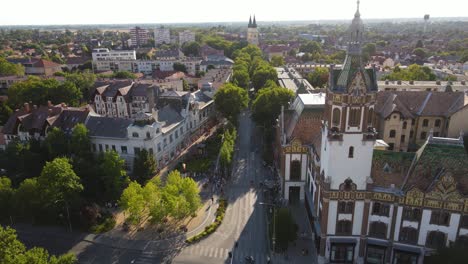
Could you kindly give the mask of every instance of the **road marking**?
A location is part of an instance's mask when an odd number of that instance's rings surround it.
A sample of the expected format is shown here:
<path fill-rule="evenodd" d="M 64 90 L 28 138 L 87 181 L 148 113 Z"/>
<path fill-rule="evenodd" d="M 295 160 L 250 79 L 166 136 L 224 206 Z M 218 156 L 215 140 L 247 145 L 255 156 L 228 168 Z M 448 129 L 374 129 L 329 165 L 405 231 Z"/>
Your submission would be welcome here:
<path fill-rule="evenodd" d="M 209 255 L 207 256 L 212 257 L 213 257 L 213 254 L 214 248 L 209 248 Z"/>

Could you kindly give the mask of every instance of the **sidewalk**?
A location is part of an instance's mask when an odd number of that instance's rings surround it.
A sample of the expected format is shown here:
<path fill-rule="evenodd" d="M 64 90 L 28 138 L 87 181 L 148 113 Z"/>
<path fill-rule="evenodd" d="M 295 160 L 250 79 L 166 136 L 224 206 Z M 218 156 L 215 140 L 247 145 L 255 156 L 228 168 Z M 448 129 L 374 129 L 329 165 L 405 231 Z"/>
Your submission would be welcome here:
<path fill-rule="evenodd" d="M 197 145 L 213 135 L 222 124 L 220 123 L 219 123 L 210 128 L 208 134 L 205 133 L 201 135 L 198 139 L 194 141 L 188 146 L 181 151 L 179 155 L 167 163 L 154 177 L 159 177 L 163 180 L 166 176 L 166 174 L 170 171 L 180 162 L 180 158 L 182 157 L 189 152 L 191 148 Z"/>

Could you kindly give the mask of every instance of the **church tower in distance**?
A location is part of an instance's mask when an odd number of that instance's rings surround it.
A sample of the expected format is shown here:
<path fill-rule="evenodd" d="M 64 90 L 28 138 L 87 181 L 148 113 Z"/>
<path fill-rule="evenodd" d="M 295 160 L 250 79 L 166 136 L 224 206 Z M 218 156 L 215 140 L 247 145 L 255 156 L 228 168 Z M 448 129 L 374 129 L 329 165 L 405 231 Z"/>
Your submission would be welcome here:
<path fill-rule="evenodd" d="M 341 68 L 330 66 L 329 86 L 326 96 L 326 101 L 322 131 L 321 160 L 322 167 L 321 172 L 325 178 L 326 182 L 330 184 L 330 189 L 339 190 L 346 188 L 352 188 L 358 190 L 366 189 L 367 180 L 370 176 L 373 151 L 373 147 L 376 139 L 374 111 L 377 89 L 377 81 L 374 67 L 365 67 L 362 57 L 362 47 L 364 26 L 360 17 L 358 1 L 357 10 L 348 31 L 348 41 L 346 58 Z"/>
<path fill-rule="evenodd" d="M 259 35 L 256 20 L 255 16 L 254 14 L 253 20 L 253 22 L 251 17 L 249 18 L 249 22 L 247 32 L 247 40 L 249 44 L 252 44 L 258 46 L 259 44 Z"/>

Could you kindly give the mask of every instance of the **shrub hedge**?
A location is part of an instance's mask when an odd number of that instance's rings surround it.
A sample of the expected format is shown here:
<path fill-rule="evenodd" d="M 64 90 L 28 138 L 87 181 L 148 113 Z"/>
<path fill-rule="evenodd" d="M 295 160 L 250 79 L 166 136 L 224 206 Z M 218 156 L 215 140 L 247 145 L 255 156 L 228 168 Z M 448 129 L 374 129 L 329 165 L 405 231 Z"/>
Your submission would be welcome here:
<path fill-rule="evenodd" d="M 217 229 L 221 224 L 224 218 L 227 205 L 227 201 L 224 199 L 220 199 L 218 208 L 216 212 L 216 220 L 211 224 L 205 227 L 204 231 L 203 231 L 196 235 L 187 239 L 185 242 L 189 244 L 197 242 L 209 235 L 215 232 Z"/>

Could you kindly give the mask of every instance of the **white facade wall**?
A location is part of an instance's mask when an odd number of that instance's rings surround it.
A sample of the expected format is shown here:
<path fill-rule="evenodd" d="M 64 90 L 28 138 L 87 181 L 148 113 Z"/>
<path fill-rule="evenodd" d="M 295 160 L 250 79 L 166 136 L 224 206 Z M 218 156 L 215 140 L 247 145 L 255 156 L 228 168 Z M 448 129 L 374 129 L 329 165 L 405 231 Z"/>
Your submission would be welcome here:
<path fill-rule="evenodd" d="M 363 217 L 364 209 L 364 201 L 355 201 L 354 214 L 353 224 L 352 235 L 360 235 L 361 233 Z"/>
<path fill-rule="evenodd" d="M 334 235 L 336 232 L 336 225 L 338 202 L 333 200 L 329 202 L 328 219 L 328 225 L 327 223 L 328 228 L 327 233 L 329 235 Z"/>
<path fill-rule="evenodd" d="M 93 62 L 98 61 L 125 61 L 136 60 L 136 51 L 134 50 L 115 50 L 111 51 L 107 50 L 101 50 L 99 51 L 94 51 L 92 52 L 92 56 Z"/>
<path fill-rule="evenodd" d="M 165 43 L 167 44 L 171 43 L 170 34 L 170 29 L 168 28 L 156 28 L 154 31 L 155 40 L 155 44 L 161 44 Z"/>
<path fill-rule="evenodd" d="M 373 151 L 373 141 L 363 141 L 362 138 L 363 138 L 362 134 L 343 134 L 343 141 L 327 141 L 327 130 L 322 135 L 323 139 L 322 143 L 322 169 L 323 167 L 325 177 L 331 176 L 331 189 L 339 189 L 339 187 L 348 177 L 351 178 L 356 185 L 358 190 L 366 190 L 367 179 L 370 175 Z M 349 159 L 348 155 L 349 147 L 354 147 L 354 157 Z"/>
<path fill-rule="evenodd" d="M 437 225 L 430 224 L 431 214 L 431 210 L 425 209 L 422 214 L 421 225 L 418 242 L 419 245 L 425 245 L 428 232 L 433 231 L 439 231 L 447 234 L 447 238 L 446 245 L 447 247 L 449 241 L 455 241 L 457 236 L 457 232 L 460 221 L 460 214 L 453 213 L 451 214 L 449 226 L 445 226 Z"/>
<path fill-rule="evenodd" d="M 394 235 L 394 239 L 395 241 L 399 241 L 400 228 L 405 227 L 405 222 L 407 222 L 408 221 L 403 221 L 403 226 L 400 226 L 401 222 L 400 219 L 402 218 L 403 208 L 402 206 L 398 206 L 397 209 L 397 213 L 395 225 Z"/>
<path fill-rule="evenodd" d="M 182 45 L 187 42 L 194 42 L 195 40 L 195 33 L 188 30 L 184 30 L 184 31 L 179 33 L 179 45 Z"/>

